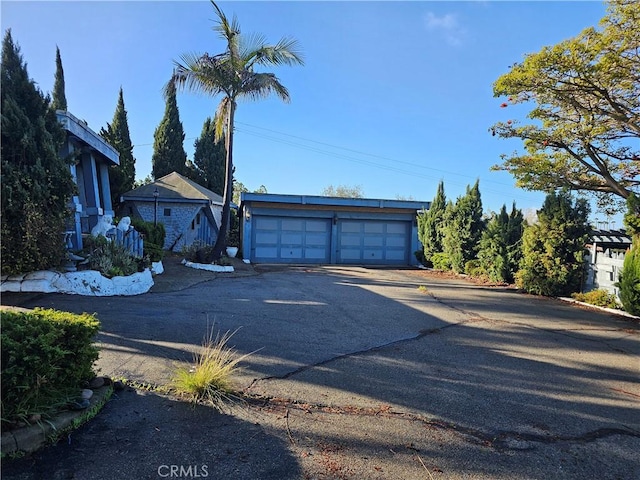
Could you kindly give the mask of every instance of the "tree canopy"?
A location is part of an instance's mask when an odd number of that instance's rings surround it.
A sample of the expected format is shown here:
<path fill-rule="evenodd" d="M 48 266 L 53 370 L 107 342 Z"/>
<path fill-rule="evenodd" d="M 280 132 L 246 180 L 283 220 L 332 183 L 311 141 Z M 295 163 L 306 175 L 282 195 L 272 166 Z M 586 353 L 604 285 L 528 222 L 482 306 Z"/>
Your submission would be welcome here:
<path fill-rule="evenodd" d="M 335 187 L 333 185 L 329 185 L 322 190 L 321 195 L 329 197 L 354 198 L 364 198 L 364 193 L 360 185 L 351 186 L 345 185 L 339 185 Z"/>
<path fill-rule="evenodd" d="M 175 171 L 180 174 L 186 174 L 187 157 L 184 147 L 184 141 L 185 135 L 182 123 L 179 116 L 179 112 L 177 104 L 175 84 L 170 82 L 166 91 L 166 104 L 163 118 L 154 133 L 154 142 L 152 160 L 152 174 L 155 180 Z"/>
<path fill-rule="evenodd" d="M 0 99 L 2 115 L 1 141 L 1 236 L 0 245 L 3 274 L 22 273 L 58 266 L 65 254 L 64 234 L 69 202 L 75 190 L 68 159 L 61 157 L 60 150 L 64 141 L 64 132 L 59 123 L 49 97 L 44 95 L 30 78 L 18 45 L 13 42 L 10 29 L 3 38 L 0 89 Z"/>
<path fill-rule="evenodd" d="M 530 190 L 551 191 L 564 188 L 588 192 L 603 200 L 614 198 L 625 199 L 640 187 L 640 55 L 640 3 L 634 0 L 612 0 L 608 7 L 608 13 L 600 22 L 600 29 L 588 28 L 575 37 L 526 56 L 523 62 L 512 65 L 509 72 L 501 76 L 493 85 L 494 97 L 507 97 L 501 107 L 519 104 L 534 104 L 527 117 L 534 122 L 521 125 L 517 118 L 498 122 L 490 130 L 501 138 L 518 138 L 523 140 L 525 151 L 502 156 L 503 163 L 492 168 L 511 172 L 519 186 Z"/>
<path fill-rule="evenodd" d="M 224 191 L 225 175 L 225 165 L 226 153 L 223 141 L 216 141 L 215 136 L 215 121 L 209 117 L 205 120 L 200 137 L 196 139 L 194 145 L 195 149 L 193 162 L 200 177 L 200 181 L 193 179 L 206 188 L 222 196 Z"/>
<path fill-rule="evenodd" d="M 54 110 L 67 110 L 67 103 L 65 91 L 65 84 L 64 73 L 59 48 L 56 46 L 56 70 L 54 80 L 54 86 L 52 98 L 52 106 Z"/>
<path fill-rule="evenodd" d="M 135 182 L 135 159 L 133 156 L 133 146 L 130 137 L 127 114 L 125 107 L 122 88 L 120 88 L 117 105 L 112 122 L 107 124 L 106 128 L 101 128 L 100 135 L 119 152 L 119 165 L 110 166 L 109 177 L 111 195 L 114 206 L 117 209 L 119 205 L 121 195 L 133 189 Z"/>

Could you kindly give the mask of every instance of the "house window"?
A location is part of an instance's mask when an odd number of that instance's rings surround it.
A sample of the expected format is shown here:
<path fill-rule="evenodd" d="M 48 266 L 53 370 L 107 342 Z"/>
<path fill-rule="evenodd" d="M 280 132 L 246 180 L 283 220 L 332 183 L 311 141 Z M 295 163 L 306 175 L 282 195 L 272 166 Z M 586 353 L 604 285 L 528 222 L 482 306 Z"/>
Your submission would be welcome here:
<path fill-rule="evenodd" d="M 164 216 L 167 217 L 171 216 L 171 209 L 169 208 L 164 208 Z"/>
<path fill-rule="evenodd" d="M 191 225 L 191 229 L 194 230 L 195 228 L 195 222 L 196 221 L 192 220 Z"/>
<path fill-rule="evenodd" d="M 199 225 L 200 225 L 200 214 L 198 213 L 196 217 L 196 224 Z"/>

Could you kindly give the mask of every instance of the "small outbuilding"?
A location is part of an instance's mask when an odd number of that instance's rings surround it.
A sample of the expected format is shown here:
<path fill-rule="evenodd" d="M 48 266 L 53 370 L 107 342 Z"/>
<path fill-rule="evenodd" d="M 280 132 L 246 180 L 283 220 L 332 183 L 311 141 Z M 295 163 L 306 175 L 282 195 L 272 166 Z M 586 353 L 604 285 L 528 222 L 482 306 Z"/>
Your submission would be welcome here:
<path fill-rule="evenodd" d="M 429 207 L 431 202 L 293 195 L 242 193 L 240 207 L 241 233 L 243 257 L 255 263 L 398 265 L 418 265 L 414 252 L 421 248 L 418 238 L 417 225 L 417 213 Z"/>
<path fill-rule="evenodd" d="M 587 273 L 583 287 L 585 291 L 600 289 L 606 290 L 613 294 L 619 296 L 619 288 L 615 285 L 619 280 L 620 273 L 622 272 L 626 251 L 631 247 L 632 241 L 629 235 L 623 230 L 594 230 L 591 234 L 591 241 L 587 246 L 588 252 L 585 258 L 587 265 Z"/>
<path fill-rule="evenodd" d="M 173 172 L 150 183 L 125 193 L 121 199 L 123 206 L 122 210 L 123 214 L 149 222 L 163 223 L 166 233 L 164 249 L 179 252 L 183 247 L 190 246 L 196 242 L 202 245 L 213 245 L 216 241 L 220 225 L 223 200 L 221 196 L 207 189 L 176 172 Z"/>

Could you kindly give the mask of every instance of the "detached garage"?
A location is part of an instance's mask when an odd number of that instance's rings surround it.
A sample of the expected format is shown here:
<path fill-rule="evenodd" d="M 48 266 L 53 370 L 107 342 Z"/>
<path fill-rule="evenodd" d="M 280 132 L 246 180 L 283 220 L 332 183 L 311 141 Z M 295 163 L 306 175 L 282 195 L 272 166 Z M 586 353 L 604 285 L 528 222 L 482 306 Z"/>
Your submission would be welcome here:
<path fill-rule="evenodd" d="M 367 199 L 353 199 L 329 197 L 242 193 L 240 209 L 242 246 L 244 257 L 255 263 L 398 265 L 418 264 L 413 253 L 419 249 L 416 220 L 418 211 L 429 208 L 429 202 Z"/>

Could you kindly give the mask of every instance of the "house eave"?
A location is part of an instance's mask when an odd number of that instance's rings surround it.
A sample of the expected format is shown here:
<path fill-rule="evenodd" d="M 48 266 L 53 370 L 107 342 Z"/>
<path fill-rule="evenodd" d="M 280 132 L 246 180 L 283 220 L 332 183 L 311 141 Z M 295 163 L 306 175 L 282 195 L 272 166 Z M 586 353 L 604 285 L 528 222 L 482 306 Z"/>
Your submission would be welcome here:
<path fill-rule="evenodd" d="M 59 122 L 66 131 L 71 135 L 77 138 L 97 151 L 114 165 L 119 165 L 119 153 L 101 137 L 89 128 L 87 124 L 81 121 L 70 113 L 62 110 L 57 110 L 56 115 Z"/>

